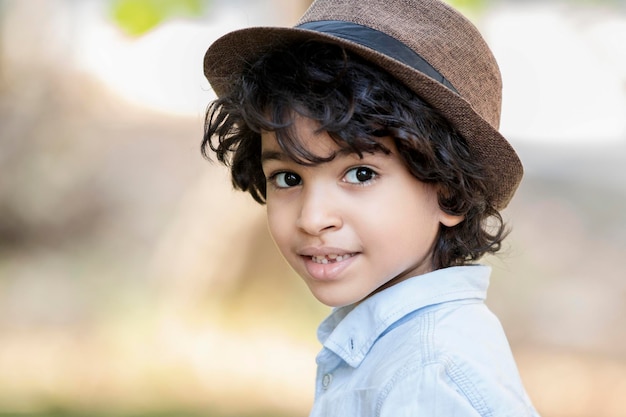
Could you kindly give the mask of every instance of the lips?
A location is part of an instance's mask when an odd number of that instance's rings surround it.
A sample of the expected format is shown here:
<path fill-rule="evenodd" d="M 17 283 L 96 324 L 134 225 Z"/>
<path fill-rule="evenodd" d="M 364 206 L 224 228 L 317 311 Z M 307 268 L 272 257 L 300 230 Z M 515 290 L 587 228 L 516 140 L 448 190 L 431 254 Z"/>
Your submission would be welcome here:
<path fill-rule="evenodd" d="M 333 281 L 341 278 L 342 272 L 352 264 L 359 252 L 353 252 L 343 249 L 325 247 L 321 248 L 309 248 L 299 251 L 299 255 L 304 261 L 304 266 L 310 277 L 317 281 Z"/>

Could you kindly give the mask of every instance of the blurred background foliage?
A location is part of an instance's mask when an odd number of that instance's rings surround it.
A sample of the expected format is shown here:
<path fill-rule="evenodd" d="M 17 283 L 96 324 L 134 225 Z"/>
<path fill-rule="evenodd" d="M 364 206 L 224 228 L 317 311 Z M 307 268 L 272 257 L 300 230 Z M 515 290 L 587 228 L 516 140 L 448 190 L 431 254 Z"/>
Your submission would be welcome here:
<path fill-rule="evenodd" d="M 210 5 L 209 0 L 115 0 L 111 2 L 111 15 L 116 24 L 128 34 L 136 36 L 144 34 L 169 19 L 184 17 L 200 17 Z"/>
<path fill-rule="evenodd" d="M 0 416 L 220 417 L 305 416 L 311 404 L 316 350 L 315 328 L 329 310 L 317 303 L 276 252 L 265 227 L 264 210 L 244 195 L 232 192 L 226 170 L 199 157 L 204 109 L 213 95 L 202 75 L 202 58 L 207 46 L 221 34 L 246 25 L 292 25 L 308 5 L 309 0 L 0 0 Z M 544 417 L 623 417 L 626 413 L 623 395 L 626 390 L 626 283 L 623 265 L 626 249 L 626 25 L 623 1 L 561 1 L 449 0 L 467 12 L 484 33 L 499 60 L 505 82 L 502 128 L 525 162 L 526 176 L 514 201 L 504 214 L 513 231 L 502 255 L 484 260 L 494 266 L 494 275 L 488 301 L 507 331 L 529 393 Z"/>

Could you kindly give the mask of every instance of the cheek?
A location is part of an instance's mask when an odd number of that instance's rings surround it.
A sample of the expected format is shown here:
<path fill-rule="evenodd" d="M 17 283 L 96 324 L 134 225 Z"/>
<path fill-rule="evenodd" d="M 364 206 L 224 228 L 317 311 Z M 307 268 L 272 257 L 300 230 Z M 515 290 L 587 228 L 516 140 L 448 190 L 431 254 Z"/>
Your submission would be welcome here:
<path fill-rule="evenodd" d="M 274 241 L 281 251 L 283 251 L 283 247 L 288 239 L 288 238 L 292 233 L 290 226 L 290 220 L 288 214 L 285 210 L 281 210 L 279 205 L 273 205 L 268 201 L 266 209 L 268 229 Z"/>
<path fill-rule="evenodd" d="M 439 208 L 436 199 L 429 193 L 423 192 L 419 188 L 413 193 L 407 193 L 405 188 L 403 193 L 399 193 L 396 200 L 391 201 L 386 211 L 388 213 L 384 219 L 378 219 L 377 223 L 384 223 L 389 230 L 394 230 L 391 234 L 397 236 L 407 243 L 412 242 L 430 242 L 438 232 L 440 220 L 439 217 Z"/>

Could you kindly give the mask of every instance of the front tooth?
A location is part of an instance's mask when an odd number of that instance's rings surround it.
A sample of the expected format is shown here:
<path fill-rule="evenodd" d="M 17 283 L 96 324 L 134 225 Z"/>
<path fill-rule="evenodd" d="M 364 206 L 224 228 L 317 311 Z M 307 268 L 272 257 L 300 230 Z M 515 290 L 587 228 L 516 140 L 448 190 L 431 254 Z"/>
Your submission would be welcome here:
<path fill-rule="evenodd" d="M 312 258 L 314 262 L 322 264 L 326 264 L 328 263 L 328 259 L 326 257 L 322 256 L 313 256 Z"/>
<path fill-rule="evenodd" d="M 340 262 L 352 256 L 352 254 L 339 255 L 335 254 L 329 254 L 331 255 L 323 256 L 312 256 L 312 260 L 317 263 L 323 264 L 327 264 L 333 261 Z"/>

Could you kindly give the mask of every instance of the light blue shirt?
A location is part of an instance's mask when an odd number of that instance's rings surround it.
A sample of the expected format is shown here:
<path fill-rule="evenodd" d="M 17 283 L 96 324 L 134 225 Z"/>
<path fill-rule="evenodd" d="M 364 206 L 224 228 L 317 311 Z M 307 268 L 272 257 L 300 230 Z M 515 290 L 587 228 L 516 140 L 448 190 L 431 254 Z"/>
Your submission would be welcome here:
<path fill-rule="evenodd" d="M 323 347 L 317 358 L 316 396 L 310 417 L 466 417 L 473 416 L 506 417 L 538 416 L 524 389 L 506 337 L 498 320 L 484 304 L 491 269 L 486 266 L 462 266 L 443 269 L 408 279 L 374 295 L 357 305 L 338 308 L 319 326 L 318 337 Z"/>

